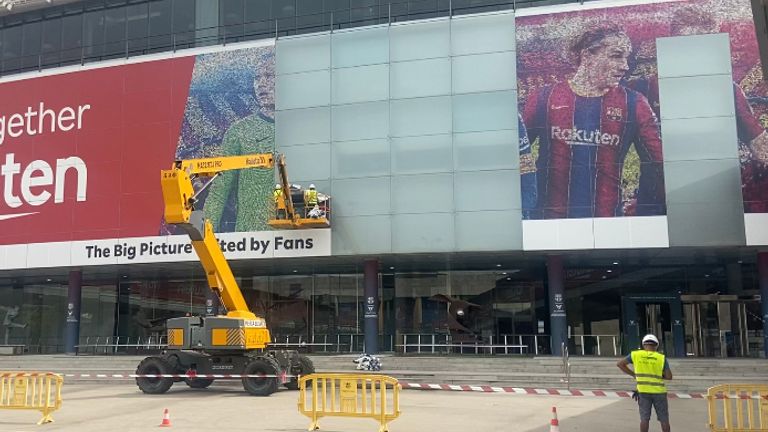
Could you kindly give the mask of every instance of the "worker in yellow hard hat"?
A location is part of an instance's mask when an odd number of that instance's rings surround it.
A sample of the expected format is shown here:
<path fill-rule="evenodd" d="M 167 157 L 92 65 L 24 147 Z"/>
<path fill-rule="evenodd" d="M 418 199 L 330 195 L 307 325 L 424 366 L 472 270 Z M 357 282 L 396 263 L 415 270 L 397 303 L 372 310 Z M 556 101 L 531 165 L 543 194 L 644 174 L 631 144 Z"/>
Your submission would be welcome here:
<path fill-rule="evenodd" d="M 280 184 L 276 184 L 273 194 L 274 201 L 276 213 L 276 219 L 284 219 L 286 216 L 286 205 L 284 197 L 282 188 Z"/>
<path fill-rule="evenodd" d="M 310 184 L 309 189 L 305 191 L 304 195 L 305 211 L 308 212 L 315 208 L 318 203 L 318 197 L 316 189 L 314 184 Z"/>

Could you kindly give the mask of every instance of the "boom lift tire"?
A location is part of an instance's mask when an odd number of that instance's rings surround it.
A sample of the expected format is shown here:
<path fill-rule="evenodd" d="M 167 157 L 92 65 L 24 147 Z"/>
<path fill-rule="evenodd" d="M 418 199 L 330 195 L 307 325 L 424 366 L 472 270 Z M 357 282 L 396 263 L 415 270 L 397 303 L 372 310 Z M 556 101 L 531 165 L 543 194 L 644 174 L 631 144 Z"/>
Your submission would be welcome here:
<path fill-rule="evenodd" d="M 136 375 L 162 375 L 175 373 L 172 367 L 164 358 L 152 356 L 141 361 L 136 370 Z M 146 394 L 162 394 L 167 392 L 174 383 L 173 378 L 159 377 L 154 378 L 144 377 L 136 377 L 137 386 Z"/>
<path fill-rule="evenodd" d="M 243 375 L 267 375 L 263 378 L 251 377 L 242 377 L 243 388 L 250 394 L 256 396 L 268 396 L 277 391 L 278 385 L 278 381 L 276 376 L 278 373 L 278 365 L 264 357 L 253 357 L 246 365 L 243 370 Z"/>
<path fill-rule="evenodd" d="M 190 388 L 197 389 L 204 389 L 210 386 L 214 381 L 214 379 L 196 378 L 185 378 L 184 381 Z"/>
<path fill-rule="evenodd" d="M 294 375 L 286 384 L 285 382 L 285 387 L 290 390 L 298 390 L 299 388 L 298 376 L 305 376 L 314 373 L 315 371 L 314 365 L 312 361 L 309 357 L 302 355 L 298 355 L 297 357 L 298 363 L 291 369 L 291 374 Z"/>

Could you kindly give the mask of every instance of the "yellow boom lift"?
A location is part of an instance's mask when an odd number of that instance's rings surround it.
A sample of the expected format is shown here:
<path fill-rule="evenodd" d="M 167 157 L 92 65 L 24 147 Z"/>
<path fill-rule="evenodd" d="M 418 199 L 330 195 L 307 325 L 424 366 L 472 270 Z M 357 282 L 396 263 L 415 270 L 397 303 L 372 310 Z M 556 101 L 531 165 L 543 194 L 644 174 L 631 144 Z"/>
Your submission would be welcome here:
<path fill-rule="evenodd" d="M 290 196 L 290 189 L 283 155 L 253 154 L 249 155 L 176 161 L 170 169 L 161 171 L 161 183 L 165 208 L 165 222 L 181 227 L 188 235 L 205 271 L 209 288 L 218 294 L 227 311 L 225 316 L 205 317 L 191 316 L 167 319 L 167 332 L 168 348 L 161 355 L 147 357 L 138 365 L 136 383 L 145 394 L 161 394 L 167 392 L 177 379 L 161 376 L 184 374 L 192 376 L 221 374 L 234 375 L 250 375 L 242 378 L 243 386 L 249 394 L 266 397 L 277 390 L 280 376 L 289 376 L 285 385 L 290 389 L 298 389 L 297 376 L 315 372 L 311 360 L 295 351 L 267 349 L 271 339 L 265 320 L 250 311 L 228 263 L 214 235 L 212 223 L 204 217 L 202 209 L 195 209 L 198 195 L 224 171 L 254 168 L 269 169 L 275 167 L 275 158 L 287 209 L 285 219 L 272 219 L 270 225 L 282 228 L 328 227 L 327 218 L 306 219 L 296 214 Z M 186 384 L 193 388 L 207 388 L 214 380 L 210 378 L 185 378 Z M 209 177 L 208 182 L 198 191 L 194 191 L 193 180 L 200 177 Z"/>

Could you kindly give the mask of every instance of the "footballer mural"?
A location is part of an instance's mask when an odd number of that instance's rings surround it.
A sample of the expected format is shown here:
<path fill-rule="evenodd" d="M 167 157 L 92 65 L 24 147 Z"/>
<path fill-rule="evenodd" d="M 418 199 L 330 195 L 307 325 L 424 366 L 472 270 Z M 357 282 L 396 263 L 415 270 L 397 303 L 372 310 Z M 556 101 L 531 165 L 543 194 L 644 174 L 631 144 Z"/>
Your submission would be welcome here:
<path fill-rule="evenodd" d="M 535 202 L 525 213 L 525 219 L 586 218 L 666 215 L 662 147 L 656 54 L 656 37 L 714 33 L 730 33 L 745 208 L 746 212 L 768 212 L 768 171 L 765 164 L 768 147 L 768 137 L 760 120 L 767 116 L 757 48 L 749 3 L 736 0 L 690 0 L 588 10 L 556 14 L 518 17 L 516 21 L 518 54 L 519 105 L 531 150 L 529 157 L 521 157 L 521 170 L 528 178 L 535 172 L 535 181 L 522 182 L 523 196 L 536 196 Z"/>

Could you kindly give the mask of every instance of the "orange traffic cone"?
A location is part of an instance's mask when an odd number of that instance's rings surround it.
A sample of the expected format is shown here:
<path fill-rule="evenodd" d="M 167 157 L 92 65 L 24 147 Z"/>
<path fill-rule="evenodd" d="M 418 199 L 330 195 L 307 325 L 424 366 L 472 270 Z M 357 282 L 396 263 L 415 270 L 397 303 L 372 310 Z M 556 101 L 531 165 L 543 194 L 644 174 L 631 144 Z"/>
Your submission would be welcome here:
<path fill-rule="evenodd" d="M 560 432 L 559 425 L 559 420 L 558 422 L 556 407 L 552 407 L 552 411 L 553 417 L 550 424 L 550 432 Z"/>
<path fill-rule="evenodd" d="M 163 427 L 171 427 L 170 417 L 169 414 L 169 410 L 166 408 L 164 411 L 163 419 L 160 425 L 158 426 Z"/>

